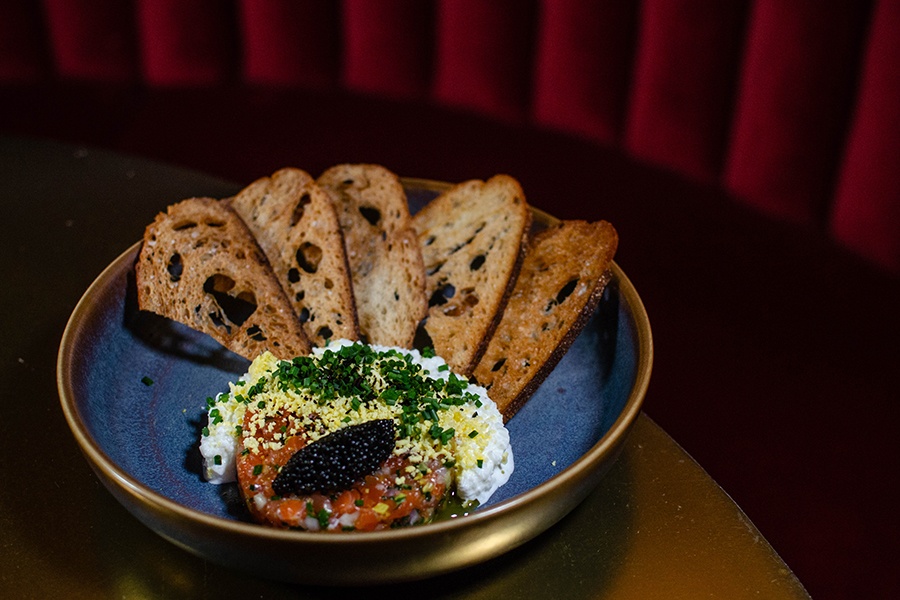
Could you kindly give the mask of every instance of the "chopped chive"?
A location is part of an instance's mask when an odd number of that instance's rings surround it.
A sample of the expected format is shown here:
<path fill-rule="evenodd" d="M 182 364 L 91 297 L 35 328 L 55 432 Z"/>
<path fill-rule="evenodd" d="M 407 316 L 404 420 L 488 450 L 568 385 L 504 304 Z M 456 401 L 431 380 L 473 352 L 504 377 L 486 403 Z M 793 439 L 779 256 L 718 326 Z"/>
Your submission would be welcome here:
<path fill-rule="evenodd" d="M 143 376 L 141 379 L 141 383 L 142 383 L 146 386 L 152 386 L 154 382 L 151 378 L 147 376 Z"/>
<path fill-rule="evenodd" d="M 327 510 L 323 508 L 316 515 L 320 528 L 326 529 L 329 523 L 329 518 L 330 514 Z"/>
<path fill-rule="evenodd" d="M 221 465 L 222 463 L 222 459 L 221 455 L 215 455 L 213 461 L 215 465 Z"/>
<path fill-rule="evenodd" d="M 263 465 L 259 464 L 258 464 L 254 466 L 253 471 L 253 476 L 257 476 L 261 474 L 263 470 Z"/>
<path fill-rule="evenodd" d="M 452 428 L 450 428 L 445 430 L 441 433 L 440 438 L 442 444 L 446 444 L 452 439 L 455 434 L 455 430 Z"/>

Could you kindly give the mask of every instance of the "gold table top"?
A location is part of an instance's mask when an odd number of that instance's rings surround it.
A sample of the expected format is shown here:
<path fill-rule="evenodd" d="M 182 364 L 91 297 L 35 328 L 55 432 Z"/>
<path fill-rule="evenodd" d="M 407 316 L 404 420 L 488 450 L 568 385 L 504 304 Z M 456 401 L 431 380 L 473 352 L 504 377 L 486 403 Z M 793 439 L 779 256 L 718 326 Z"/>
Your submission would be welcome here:
<path fill-rule="evenodd" d="M 340 595 L 340 590 L 292 585 L 253 578 L 206 562 L 164 540 L 131 516 L 101 485 L 81 455 L 61 413 L 55 387 L 55 358 L 62 330 L 77 299 L 101 269 L 140 236 L 144 226 L 169 198 L 190 195 L 224 195 L 234 190 L 233 184 L 191 172 L 126 156 L 32 140 L 0 139 L 0 198 L 9 228 L 0 245 L 10 270 L 2 292 L 0 364 L 3 369 L 5 416 L 0 422 L 0 442 L 6 458 L 0 462 L 0 537 L 3 557 L 0 598 L 211 597 L 322 598 Z M 581 505 L 546 533 L 494 560 L 463 571 L 420 582 L 365 590 L 375 597 L 425 593 L 434 598 L 514 598 L 525 597 L 596 598 L 809 598 L 801 583 L 730 497 L 649 416 L 640 416 L 617 463 Z"/>

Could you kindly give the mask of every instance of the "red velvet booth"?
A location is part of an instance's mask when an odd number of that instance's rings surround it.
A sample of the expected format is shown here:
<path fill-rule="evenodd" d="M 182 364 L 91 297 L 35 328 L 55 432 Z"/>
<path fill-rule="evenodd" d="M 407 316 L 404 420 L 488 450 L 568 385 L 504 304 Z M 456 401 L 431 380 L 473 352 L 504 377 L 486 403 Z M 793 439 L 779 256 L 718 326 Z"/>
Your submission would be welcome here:
<path fill-rule="evenodd" d="M 617 225 L 622 239 L 618 261 L 646 301 L 659 350 L 646 410 L 730 492 L 816 597 L 886 597 L 900 593 L 888 561 L 900 554 L 892 472 L 897 472 L 897 384 L 900 282 L 900 3 L 890 0 L 640 0 L 380 0 L 9 0 L 0 4 L 0 134 L 40 136 L 139 154 L 245 182 L 289 164 L 317 173 L 338 161 L 377 161 L 404 175 L 456 181 L 506 171 L 520 179 L 532 204 L 565 218 L 605 218 Z"/>

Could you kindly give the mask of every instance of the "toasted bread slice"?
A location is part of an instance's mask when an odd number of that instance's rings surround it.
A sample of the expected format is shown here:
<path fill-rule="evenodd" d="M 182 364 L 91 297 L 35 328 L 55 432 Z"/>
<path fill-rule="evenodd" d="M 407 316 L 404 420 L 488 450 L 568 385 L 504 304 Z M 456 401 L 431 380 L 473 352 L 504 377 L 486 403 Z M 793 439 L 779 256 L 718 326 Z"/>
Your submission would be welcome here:
<path fill-rule="evenodd" d="M 507 421 L 515 414 L 557 364 L 591 317 L 611 276 L 609 268 L 617 247 L 618 238 L 615 229 L 607 222 L 565 221 L 537 234 L 530 244 L 515 287 L 499 325 L 474 373 L 477 382 L 488 388 L 489 394 Z"/>
<path fill-rule="evenodd" d="M 519 182 L 506 175 L 496 175 L 487 181 L 473 180 L 456 185 L 430 202 L 412 218 L 418 235 L 426 271 L 426 291 L 429 307 L 424 328 L 435 351 L 459 374 L 469 376 L 481 357 L 501 315 L 518 273 L 532 217 Z"/>
<path fill-rule="evenodd" d="M 382 166 L 369 164 L 343 164 L 334 166 L 323 173 L 316 181 L 330 196 L 336 207 L 344 238 L 351 275 L 361 335 L 368 343 L 411 348 L 418 325 L 427 310 L 424 267 L 420 248 L 411 221 L 405 192 L 398 176 Z"/>
<path fill-rule="evenodd" d="M 285 168 L 252 183 L 229 200 L 231 206 L 246 224 L 264 251 L 279 281 L 292 302 L 309 338 L 314 345 L 321 346 L 329 339 L 360 339 L 354 298 L 342 234 L 336 211 L 329 197 L 307 172 L 294 168 Z"/>
<path fill-rule="evenodd" d="M 146 228 L 140 253 L 135 267 L 138 307 L 161 315 L 208 334 L 232 351 L 250 360 L 267 349 L 283 359 L 308 354 L 310 346 L 297 317 L 262 252 L 249 231 L 236 214 L 218 201 L 210 198 L 192 198 L 172 205 Z"/>

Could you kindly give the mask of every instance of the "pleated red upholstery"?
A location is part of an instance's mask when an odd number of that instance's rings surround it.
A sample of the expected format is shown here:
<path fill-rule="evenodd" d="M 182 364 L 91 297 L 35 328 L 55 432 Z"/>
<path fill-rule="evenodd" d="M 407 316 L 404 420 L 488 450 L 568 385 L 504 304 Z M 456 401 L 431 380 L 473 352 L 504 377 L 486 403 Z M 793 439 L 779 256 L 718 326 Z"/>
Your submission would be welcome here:
<path fill-rule="evenodd" d="M 529 106 L 532 47 L 534 20 L 534 4 L 526 0 L 496 0 L 488 3 L 478 0 L 438 0 L 436 27 L 436 54 L 434 96 L 437 100 L 446 104 L 471 108 L 499 118 L 517 120 L 524 118 Z"/>
<path fill-rule="evenodd" d="M 900 4 L 891 0 L 881 0 L 877 6 L 864 62 L 856 109 L 839 178 L 831 223 L 835 238 L 871 259 L 890 268 L 895 272 L 900 272 L 900 140 L 900 24 Z"/>
<path fill-rule="evenodd" d="M 159 85 L 200 84 L 215 84 L 227 81 L 233 70 L 235 37 L 232 28 L 233 21 L 229 4 L 214 0 L 137 0 L 136 8 L 142 52 L 143 74 L 149 83 Z"/>
<path fill-rule="evenodd" d="M 312 88 L 331 87 L 337 83 L 340 63 L 339 16 L 336 4 L 328 0 L 241 0 L 240 5 L 240 19 L 243 48 L 243 75 L 248 82 L 263 84 L 292 85 Z"/>
<path fill-rule="evenodd" d="M 730 117 L 733 85 L 737 70 L 745 8 L 742 2 L 723 3 L 719 0 L 646 0 L 642 5 L 639 29 L 638 47 L 625 141 L 626 147 L 637 156 L 666 166 L 703 180 L 713 180 L 720 170 Z"/>
<path fill-rule="evenodd" d="M 855 84 L 860 44 L 867 21 L 868 6 L 855 0 L 822 3 L 817 0 L 786 2 L 779 0 L 758 0 L 755 4 L 749 27 L 745 57 L 725 178 L 726 185 L 738 195 L 764 211 L 800 222 L 819 222 L 824 215 L 840 154 Z"/>
<path fill-rule="evenodd" d="M 383 0 L 377 3 L 366 0 L 345 0 L 344 5 L 343 22 L 345 39 L 344 50 L 343 79 L 349 89 L 381 94 L 388 97 L 407 98 L 425 97 L 430 89 L 430 76 L 433 56 L 432 47 L 433 16 L 430 4 L 416 0 Z"/>
<path fill-rule="evenodd" d="M 512 123 L 557 129 L 618 149 L 633 158 L 722 189 L 739 201 L 767 214 L 826 232 L 839 242 L 886 268 L 900 274 L 900 177 L 893 166 L 900 153 L 900 37 L 900 9 L 894 0 L 842 0 L 824 3 L 813 0 L 609 0 L 342 0 L 45 0 L 0 2 L 0 86 L 42 81 L 133 82 L 146 87 L 209 86 L 220 90 L 232 85 L 289 86 L 319 90 L 339 88 L 387 97 L 438 103 Z"/>
<path fill-rule="evenodd" d="M 535 64 L 533 112 L 537 122 L 608 143 L 615 143 L 620 135 L 629 93 L 631 67 L 633 59 L 637 4 L 630 0 L 599 2 L 592 0 L 549 0 L 541 3 Z"/>
<path fill-rule="evenodd" d="M 77 79 L 120 81 L 128 80 L 137 74 L 136 51 L 136 42 L 132 6 L 117 0 L 44 0 L 44 6 L 47 22 L 47 32 L 52 56 L 56 71 L 61 77 Z"/>

